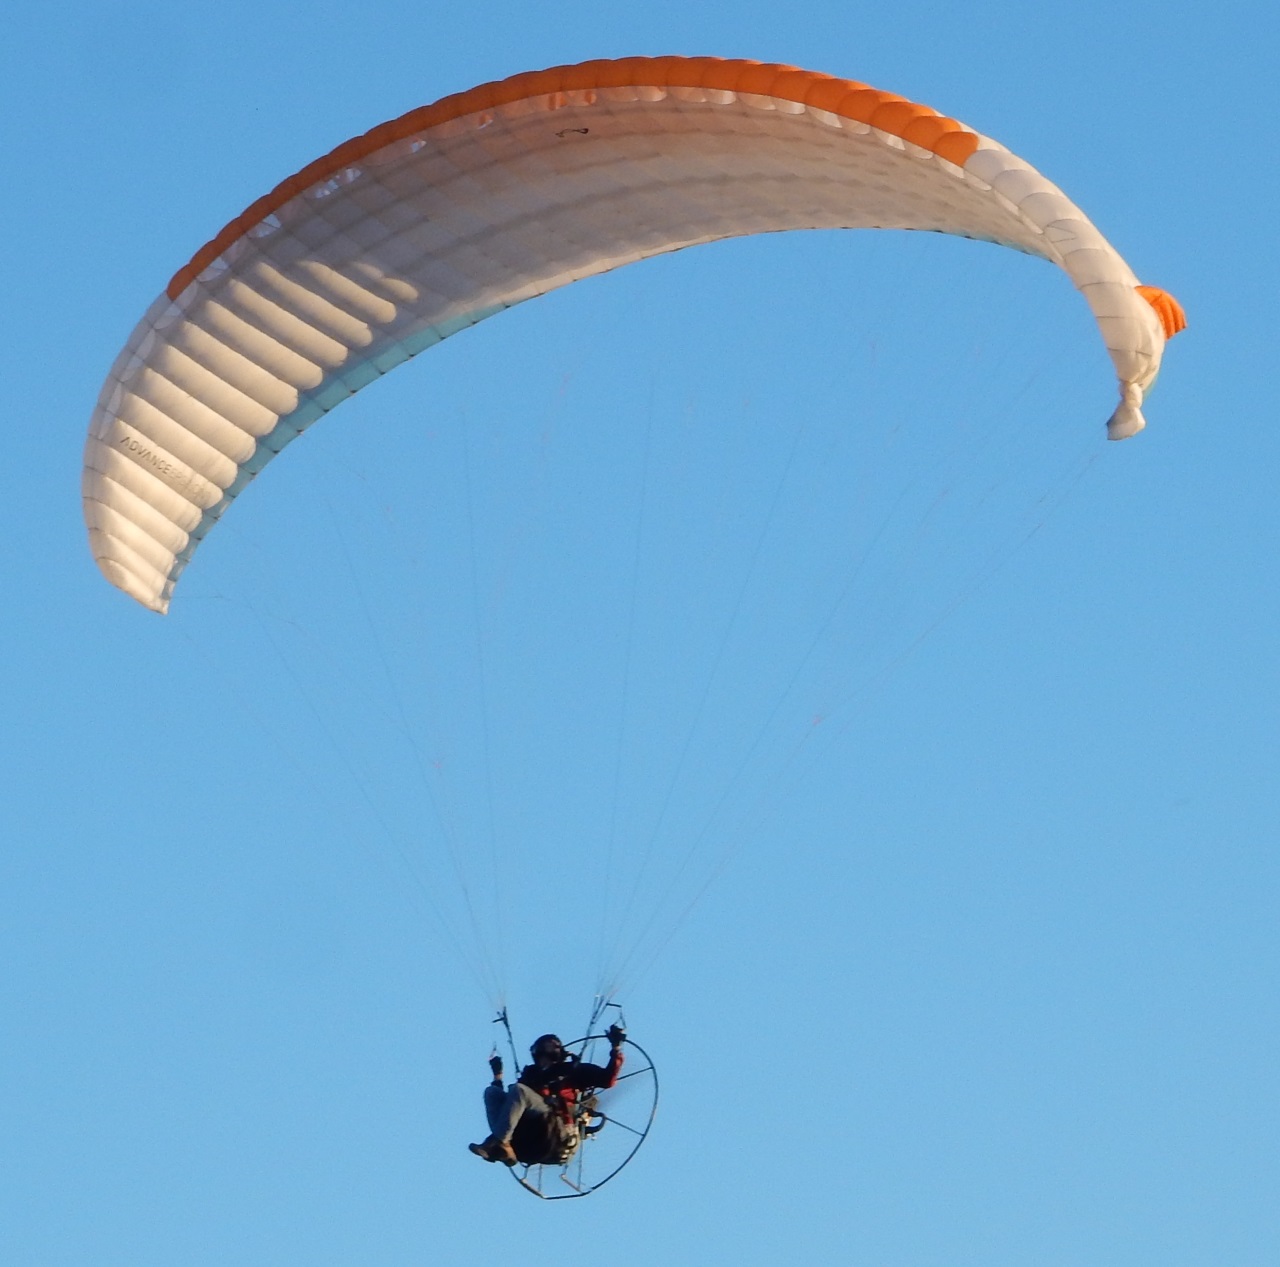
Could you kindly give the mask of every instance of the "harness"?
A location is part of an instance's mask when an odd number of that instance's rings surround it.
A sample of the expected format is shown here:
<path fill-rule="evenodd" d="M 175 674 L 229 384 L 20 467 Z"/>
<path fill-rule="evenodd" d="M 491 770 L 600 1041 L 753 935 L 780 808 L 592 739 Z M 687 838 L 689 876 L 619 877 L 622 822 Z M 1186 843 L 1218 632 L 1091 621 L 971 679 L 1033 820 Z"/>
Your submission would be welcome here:
<path fill-rule="evenodd" d="M 569 1073 L 578 1061 L 576 1057 L 567 1055 L 558 1074 L 545 1080 L 542 1086 L 536 1088 L 550 1111 L 548 1121 L 548 1153 L 544 1164 L 562 1164 L 568 1161 L 580 1145 L 584 1135 L 590 1133 L 589 1123 L 596 1103 L 594 1095 L 569 1083 Z"/>

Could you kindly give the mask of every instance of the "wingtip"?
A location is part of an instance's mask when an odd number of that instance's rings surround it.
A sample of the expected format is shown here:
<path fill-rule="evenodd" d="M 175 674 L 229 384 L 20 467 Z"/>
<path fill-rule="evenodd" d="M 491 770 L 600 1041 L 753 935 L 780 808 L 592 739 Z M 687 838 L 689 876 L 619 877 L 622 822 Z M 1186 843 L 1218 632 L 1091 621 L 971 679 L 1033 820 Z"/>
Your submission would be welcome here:
<path fill-rule="evenodd" d="M 1108 440 L 1116 441 L 1129 438 L 1141 431 L 1146 425 L 1145 419 L 1137 403 L 1125 398 L 1109 419 L 1107 425 Z"/>

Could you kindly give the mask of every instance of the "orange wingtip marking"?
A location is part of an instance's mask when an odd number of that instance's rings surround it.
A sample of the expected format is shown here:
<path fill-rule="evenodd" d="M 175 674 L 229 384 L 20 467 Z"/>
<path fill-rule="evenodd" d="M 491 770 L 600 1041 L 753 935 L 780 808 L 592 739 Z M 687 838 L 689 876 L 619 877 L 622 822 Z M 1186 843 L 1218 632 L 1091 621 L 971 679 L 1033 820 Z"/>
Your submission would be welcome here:
<path fill-rule="evenodd" d="M 874 126 L 962 166 L 977 147 L 979 137 L 955 121 L 938 115 L 934 110 L 850 80 L 780 64 L 733 59 L 667 56 L 592 61 L 520 74 L 445 97 L 378 126 L 346 142 L 289 177 L 228 224 L 173 276 L 166 293 L 175 300 L 201 273 L 241 237 L 296 196 L 387 145 L 464 116 L 537 96 L 592 89 L 648 86 L 697 88 L 748 93 L 793 101 Z"/>
<path fill-rule="evenodd" d="M 1158 287 L 1140 285 L 1135 289 L 1152 307 L 1157 314 L 1163 327 L 1166 339 L 1171 338 L 1185 328 L 1187 323 L 1185 313 L 1181 305 L 1172 295 Z"/>

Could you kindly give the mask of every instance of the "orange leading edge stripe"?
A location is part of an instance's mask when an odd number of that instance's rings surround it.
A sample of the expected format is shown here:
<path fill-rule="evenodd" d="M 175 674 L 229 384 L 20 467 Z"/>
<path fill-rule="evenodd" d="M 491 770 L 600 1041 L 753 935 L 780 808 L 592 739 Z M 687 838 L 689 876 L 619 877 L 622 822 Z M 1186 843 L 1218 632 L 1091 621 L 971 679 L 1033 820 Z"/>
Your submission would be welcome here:
<path fill-rule="evenodd" d="M 172 277 L 166 292 L 174 300 L 235 241 L 300 193 L 391 143 L 464 116 L 536 96 L 598 88 L 642 86 L 700 88 L 753 94 L 788 100 L 861 122 L 929 151 L 961 167 L 978 147 L 980 135 L 929 107 L 855 81 L 781 64 L 709 57 L 664 56 L 597 60 L 522 74 L 481 85 L 404 114 L 342 144 L 281 183 L 227 225 Z M 1156 287 L 1140 286 L 1137 291 L 1156 311 L 1168 339 L 1186 326 L 1183 310 L 1172 296 Z"/>
<path fill-rule="evenodd" d="M 978 135 L 931 108 L 854 81 L 784 65 L 707 57 L 664 56 L 592 61 L 519 74 L 504 80 L 483 84 L 409 112 L 348 141 L 307 166 L 254 203 L 218 233 L 172 278 L 166 291 L 173 300 L 231 244 L 304 190 L 390 144 L 469 114 L 542 95 L 599 88 L 639 86 L 701 88 L 755 94 L 793 101 L 876 127 L 961 166 L 979 145 Z"/>

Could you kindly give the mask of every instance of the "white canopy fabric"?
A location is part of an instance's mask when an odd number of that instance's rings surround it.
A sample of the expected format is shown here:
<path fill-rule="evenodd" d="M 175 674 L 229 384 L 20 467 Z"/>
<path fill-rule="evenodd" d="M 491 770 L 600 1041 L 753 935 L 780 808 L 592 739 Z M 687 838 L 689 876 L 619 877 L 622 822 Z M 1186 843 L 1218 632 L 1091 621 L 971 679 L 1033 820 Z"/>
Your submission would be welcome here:
<path fill-rule="evenodd" d="M 802 228 L 891 228 L 941 231 L 1001 243 L 1060 265 L 1089 303 L 1118 374 L 1121 402 L 1108 427 L 1114 439 L 1142 429 L 1142 397 L 1157 375 L 1166 338 L 1182 326 L 1181 310 L 1165 292 L 1144 286 L 1085 216 L 1054 185 L 1001 145 L 932 110 L 853 82 L 787 67 L 705 58 L 658 58 L 589 63 L 523 75 L 445 98 L 344 144 L 259 200 L 196 255 L 145 314 L 110 371 L 91 422 L 83 484 L 85 515 L 94 556 L 110 581 L 154 611 L 166 612 L 177 578 L 200 541 L 244 486 L 304 428 L 372 380 L 453 333 L 524 300 L 634 261 L 711 240 Z"/>

